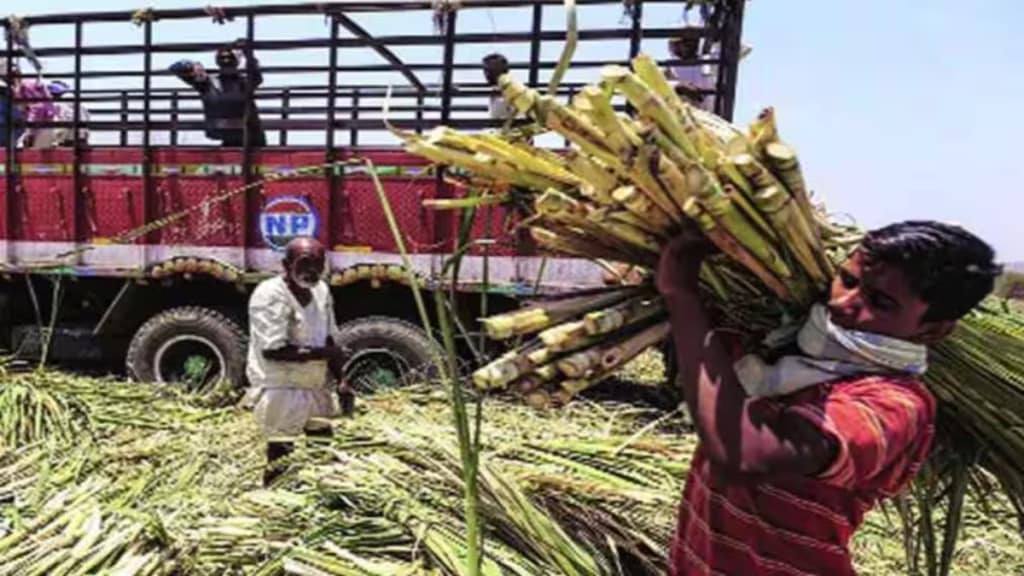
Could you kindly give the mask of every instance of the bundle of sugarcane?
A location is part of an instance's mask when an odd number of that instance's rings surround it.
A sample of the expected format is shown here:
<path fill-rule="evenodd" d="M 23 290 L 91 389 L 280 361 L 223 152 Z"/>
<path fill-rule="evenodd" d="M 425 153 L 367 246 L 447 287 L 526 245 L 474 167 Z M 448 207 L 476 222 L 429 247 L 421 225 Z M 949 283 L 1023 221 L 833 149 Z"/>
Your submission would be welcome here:
<path fill-rule="evenodd" d="M 466 134 L 442 126 L 423 136 L 401 132 L 408 150 L 463 173 L 473 185 L 491 188 L 479 194 L 488 202 L 503 199 L 525 205 L 533 238 L 550 253 L 631 264 L 651 271 L 663 246 L 678 230 L 684 218 L 695 223 L 720 252 L 701 269 L 702 285 L 725 323 L 753 335 L 798 322 L 823 293 L 837 265 L 859 241 L 860 230 L 831 222 L 822 208 L 811 201 L 795 151 L 780 139 L 772 109 L 765 110 L 745 132 L 680 100 L 652 58 L 642 54 L 632 61 L 632 70 L 616 65 L 604 67 L 599 83 L 582 89 L 568 105 L 526 87 L 507 74 L 499 80 L 505 99 L 525 115 L 573 144 L 564 156 L 524 141 L 505 140 L 500 134 Z M 474 382 L 483 388 L 513 388 L 537 404 L 566 399 L 609 374 L 622 360 L 667 335 L 665 317 L 652 290 L 637 289 L 536 306 L 482 321 L 490 337 L 501 339 L 540 334 L 475 373 Z M 928 380 L 943 403 L 943 410 L 981 443 L 983 460 L 1006 484 L 1019 507 L 1024 505 L 1024 440 L 1024 344 L 1019 323 L 1008 310 L 976 313 L 963 320 L 961 329 L 936 350 Z M 618 113 L 612 103 L 624 101 L 636 112 L 630 116 Z"/>
<path fill-rule="evenodd" d="M 470 173 L 476 185 L 486 184 L 510 199 L 527 198 L 531 234 L 541 247 L 554 253 L 630 264 L 650 270 L 656 262 L 661 249 L 686 219 L 695 221 L 721 252 L 702 272 L 704 284 L 730 322 L 745 329 L 768 330 L 787 318 L 798 318 L 822 291 L 834 271 L 834 264 L 857 239 L 856 230 L 831 224 L 811 203 L 794 150 L 779 140 L 772 110 L 766 110 L 746 134 L 718 118 L 681 101 L 652 59 L 642 54 L 633 60 L 633 71 L 620 66 L 606 66 L 599 84 L 585 88 L 566 106 L 505 76 L 499 81 L 505 98 L 524 114 L 573 143 L 573 149 L 563 156 L 521 141 L 507 141 L 497 134 L 464 134 L 441 126 L 426 136 L 401 133 L 410 151 Z M 547 304 L 483 320 L 490 337 L 504 339 L 540 332 L 537 337 L 477 372 L 473 380 L 483 388 L 513 387 L 535 403 L 562 402 L 609 375 L 626 361 L 668 334 L 664 310 L 652 291 L 629 293 L 623 291 Z M 622 97 L 637 113 L 633 118 L 617 113 L 612 103 Z"/>

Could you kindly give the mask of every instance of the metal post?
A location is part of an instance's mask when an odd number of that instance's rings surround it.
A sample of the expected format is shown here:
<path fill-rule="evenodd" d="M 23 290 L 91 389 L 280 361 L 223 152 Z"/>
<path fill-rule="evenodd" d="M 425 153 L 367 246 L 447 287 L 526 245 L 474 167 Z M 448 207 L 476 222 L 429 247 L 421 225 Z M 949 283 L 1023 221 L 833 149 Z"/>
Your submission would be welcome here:
<path fill-rule="evenodd" d="M 636 57 L 640 51 L 643 31 L 642 26 L 643 7 L 642 0 L 633 0 L 632 9 L 632 23 L 630 41 L 630 59 Z"/>
<path fill-rule="evenodd" d="M 6 210 L 5 228 L 7 243 L 7 253 L 6 258 L 9 263 L 12 258 L 14 242 L 18 237 L 14 228 L 17 221 L 15 214 L 17 207 L 15 189 L 17 182 L 15 172 L 17 150 L 16 149 L 14 117 L 14 105 L 16 97 L 13 88 L 13 71 L 11 65 L 14 61 L 12 38 L 9 21 L 5 20 L 6 42 L 5 58 L 7 63 L 5 83 L 10 92 L 10 104 L 6 111 L 6 133 L 2 135 L 7 145 L 5 157 L 6 169 L 5 177 L 6 181 L 5 206 Z"/>
<path fill-rule="evenodd" d="M 255 235 L 252 223 L 252 218 L 259 210 L 261 188 L 247 188 L 242 202 L 243 208 L 240 218 L 241 230 L 241 244 L 243 268 L 248 271 L 250 249 L 255 243 Z M 248 114 L 254 110 L 255 86 L 251 85 L 252 79 L 246 76 L 248 87 L 245 104 L 245 113 L 243 113 L 243 151 L 242 166 L 244 182 L 247 186 L 255 181 L 256 177 L 253 170 L 253 154 L 249 129 Z M 254 40 L 255 26 L 254 16 L 251 12 L 246 18 L 246 36 L 247 48 L 252 49 Z"/>
<path fill-rule="evenodd" d="M 122 126 L 120 133 L 120 147 L 128 147 L 128 133 L 126 127 L 129 119 L 128 108 L 128 92 L 124 90 L 121 91 L 120 108 L 120 118 Z"/>
<path fill-rule="evenodd" d="M 539 83 L 539 61 L 541 53 L 541 42 L 540 38 L 542 29 L 543 4 L 537 3 L 533 5 L 532 22 L 532 32 L 530 52 L 529 87 L 537 87 Z"/>
<path fill-rule="evenodd" d="M 642 40 L 642 0 L 634 0 L 631 10 L 631 23 L 629 56 L 631 60 L 639 54 Z M 626 114 L 632 114 L 634 110 L 633 106 L 627 101 L 626 106 Z"/>
<path fill-rule="evenodd" d="M 457 19 L 457 11 L 451 10 L 446 13 L 445 21 L 441 103 L 441 124 L 448 124 L 451 116 L 451 105 L 453 85 L 453 72 L 455 52 L 455 34 Z M 434 242 L 441 250 L 452 249 L 452 222 L 452 211 L 436 211 L 435 219 Z M 449 196 L 448 188 L 444 182 L 444 168 L 438 170 L 435 182 L 435 198 L 445 198 Z"/>
<path fill-rule="evenodd" d="M 326 160 L 329 165 L 327 172 L 327 213 L 324 218 L 324 233 L 328 250 L 334 246 L 333 214 L 334 204 L 341 189 L 341 168 L 335 165 L 338 159 L 335 136 L 337 105 L 337 80 L 339 23 L 337 17 L 332 16 L 330 26 L 330 33 L 328 93 L 327 151 Z"/>
<path fill-rule="evenodd" d="M 354 148 L 358 147 L 359 134 L 358 127 L 360 99 L 360 91 L 358 88 L 354 88 L 351 103 L 352 107 L 351 116 L 352 124 L 350 128 L 350 147 Z"/>
<path fill-rule="evenodd" d="M 425 95 L 423 90 L 419 90 L 416 97 L 417 101 L 416 113 L 416 134 L 423 134 L 424 115 Z"/>
<path fill-rule="evenodd" d="M 143 132 L 142 137 L 143 159 L 143 177 L 142 204 L 143 222 L 148 223 L 154 220 L 154 204 L 152 200 L 153 188 L 153 152 L 151 144 L 151 99 L 152 77 L 152 22 L 148 20 L 144 22 L 143 103 Z M 152 234 L 147 234 L 140 240 L 147 245 L 152 242 Z M 144 249 L 143 267 L 148 265 L 148 255 Z"/>
<path fill-rule="evenodd" d="M 453 10 L 446 12 L 443 63 L 442 99 L 441 122 L 446 125 L 450 119 L 453 82 L 453 68 L 455 52 L 455 33 L 457 17 L 457 12 Z"/>
<path fill-rule="evenodd" d="M 243 139 L 243 173 L 246 185 L 252 183 L 254 180 L 252 161 L 252 153 L 251 138 L 256 135 L 249 135 L 249 120 L 248 116 L 251 112 L 251 107 L 247 100 L 245 111 L 243 114 L 243 125 L 242 129 Z M 246 20 L 246 35 L 248 46 L 252 47 L 254 40 L 254 14 L 248 14 Z M 247 96 L 250 98 L 254 98 L 255 87 L 250 86 Z M 251 82 L 252 78 L 246 78 L 247 83 Z"/>
<path fill-rule="evenodd" d="M 178 131 L 179 109 L 179 92 L 176 90 L 172 92 L 170 100 L 170 118 L 171 126 L 169 140 L 169 144 L 173 147 L 178 145 Z"/>
<path fill-rule="evenodd" d="M 81 120 L 81 88 L 82 60 L 80 50 L 83 43 L 83 21 L 76 21 L 74 28 L 75 44 L 76 52 L 74 58 L 74 81 L 72 135 L 73 170 L 72 179 L 73 204 L 72 241 L 77 243 L 84 240 L 83 228 L 84 212 L 84 197 L 86 192 L 82 185 L 81 144 L 79 137 L 79 132 Z"/>
<path fill-rule="evenodd" d="M 290 89 L 284 87 L 281 103 L 281 120 L 286 121 L 289 117 L 290 95 Z M 286 127 L 283 127 L 279 132 L 279 146 L 287 146 L 288 140 L 288 132 Z"/>
<path fill-rule="evenodd" d="M 736 0 L 728 4 L 720 56 L 720 61 L 725 63 L 724 68 L 720 63 L 717 67 L 718 75 L 716 86 L 716 98 L 715 109 L 718 114 L 724 118 L 731 121 L 733 117 L 735 104 L 735 95 L 737 88 L 738 65 L 742 48 L 741 41 L 745 0 Z"/>

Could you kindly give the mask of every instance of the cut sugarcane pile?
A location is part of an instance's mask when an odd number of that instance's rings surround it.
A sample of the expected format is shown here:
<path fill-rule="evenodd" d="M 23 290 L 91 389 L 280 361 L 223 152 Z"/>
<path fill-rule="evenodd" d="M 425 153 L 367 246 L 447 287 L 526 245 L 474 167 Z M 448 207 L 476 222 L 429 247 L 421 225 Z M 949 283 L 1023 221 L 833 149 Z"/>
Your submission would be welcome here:
<path fill-rule="evenodd" d="M 0 405 L 0 425 L 26 431 L 24 435 L 0 447 L 0 575 L 53 574 L 224 574 L 457 575 L 466 573 L 462 483 L 458 450 L 446 393 L 426 388 L 391 392 L 363 400 L 356 418 L 340 421 L 335 437 L 300 447 L 292 470 L 276 489 L 261 490 L 262 442 L 249 412 L 198 407 L 193 398 L 115 381 L 75 378 L 55 373 L 4 375 L 0 367 L 0 389 L 18 386 L 17 399 Z M 526 407 L 488 400 L 481 463 L 481 505 L 487 519 L 484 572 L 489 575 L 617 574 L 616 562 L 623 562 L 631 574 L 664 574 L 675 509 L 693 440 L 680 434 L 678 419 L 634 437 L 649 415 L 634 408 L 612 405 L 578 407 L 545 415 Z M 41 401 L 47 406 L 45 418 L 65 426 L 35 425 L 37 411 L 16 409 L 19 404 L 35 406 Z"/>
<path fill-rule="evenodd" d="M 796 324 L 823 293 L 837 265 L 859 241 L 859 229 L 830 222 L 822 207 L 812 204 L 794 150 L 780 140 L 772 110 L 765 110 L 746 132 L 681 101 L 651 58 L 640 54 L 630 70 L 617 65 L 603 68 L 600 83 L 584 88 L 568 105 L 528 88 L 507 75 L 499 81 L 505 98 L 521 113 L 573 144 L 564 155 L 503 134 L 466 134 L 442 126 L 425 136 L 399 132 L 409 151 L 455 169 L 452 178 L 462 182 L 486 204 L 504 200 L 524 208 L 533 238 L 550 253 L 631 264 L 647 270 L 648 288 L 621 290 L 545 303 L 482 321 L 489 335 L 497 339 L 526 338 L 525 343 L 474 373 L 474 382 L 483 388 L 513 388 L 535 404 L 563 401 L 612 373 L 622 362 L 668 334 L 664 314 L 648 280 L 663 245 L 676 234 L 684 217 L 694 221 L 720 252 L 701 269 L 702 285 L 725 325 L 757 337 L 776 327 Z M 927 379 L 941 401 L 946 432 L 963 435 L 966 430 L 974 442 L 960 443 L 959 454 L 994 471 L 1024 514 L 1024 333 L 1018 316 L 991 307 L 967 317 L 953 336 L 935 349 Z M 617 113 L 613 104 L 625 100 L 636 113 L 630 116 Z"/>

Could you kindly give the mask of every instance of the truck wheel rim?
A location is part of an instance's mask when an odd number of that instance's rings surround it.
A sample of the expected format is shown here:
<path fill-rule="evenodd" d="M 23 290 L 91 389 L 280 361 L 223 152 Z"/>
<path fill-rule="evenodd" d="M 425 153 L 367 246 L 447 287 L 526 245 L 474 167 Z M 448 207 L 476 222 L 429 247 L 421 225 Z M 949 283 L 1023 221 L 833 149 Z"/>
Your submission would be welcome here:
<path fill-rule="evenodd" d="M 162 384 L 185 384 L 194 389 L 202 389 L 223 380 L 225 376 L 225 361 L 222 353 L 213 342 L 202 336 L 190 334 L 182 334 L 170 338 L 159 347 L 154 356 L 153 368 L 156 381 Z M 200 358 L 211 359 L 216 363 L 212 371 L 208 366 L 202 374 L 195 371 L 203 369 L 198 364 Z"/>
<path fill-rule="evenodd" d="M 356 352 L 345 366 L 344 371 L 348 382 L 355 390 L 369 392 L 398 388 L 407 384 L 411 371 L 409 364 L 405 358 L 386 348 L 366 348 Z"/>

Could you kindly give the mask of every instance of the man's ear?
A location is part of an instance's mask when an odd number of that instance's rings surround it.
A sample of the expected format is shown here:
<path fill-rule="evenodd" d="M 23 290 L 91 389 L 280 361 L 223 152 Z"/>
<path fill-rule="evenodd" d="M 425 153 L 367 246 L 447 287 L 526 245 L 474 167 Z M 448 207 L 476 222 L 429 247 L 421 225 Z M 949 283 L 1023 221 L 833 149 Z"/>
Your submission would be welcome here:
<path fill-rule="evenodd" d="M 922 329 L 913 340 L 919 343 L 927 345 L 936 344 L 950 334 L 955 328 L 957 324 L 957 320 L 946 320 L 942 321 L 930 321 L 922 322 Z"/>

